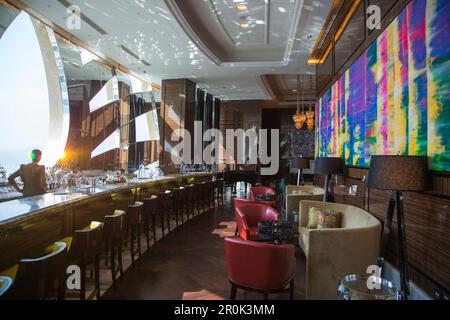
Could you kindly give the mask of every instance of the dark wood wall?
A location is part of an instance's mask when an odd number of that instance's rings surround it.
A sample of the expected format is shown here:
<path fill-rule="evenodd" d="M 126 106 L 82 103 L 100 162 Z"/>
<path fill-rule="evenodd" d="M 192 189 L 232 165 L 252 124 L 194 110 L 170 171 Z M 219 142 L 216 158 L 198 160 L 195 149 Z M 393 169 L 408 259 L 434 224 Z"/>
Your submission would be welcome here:
<path fill-rule="evenodd" d="M 432 189 L 426 192 L 405 192 L 404 197 L 407 249 L 411 280 L 430 295 L 437 298 L 449 295 L 450 289 L 450 175 L 442 174 L 432 174 Z M 338 187 L 334 188 L 334 198 L 336 202 L 358 206 L 367 210 L 384 224 L 390 195 L 389 192 L 371 189 L 367 189 L 368 168 L 347 168 L 345 175 L 338 178 L 338 185 L 345 185 L 345 188 Z M 387 260 L 398 267 L 398 257 L 396 243 L 397 237 L 396 221 L 394 218 L 394 229 L 387 256 Z M 346 189 L 352 185 L 358 185 L 358 191 L 357 196 L 344 195 L 339 192 Z M 323 186 L 323 176 L 316 176 L 316 184 Z"/>

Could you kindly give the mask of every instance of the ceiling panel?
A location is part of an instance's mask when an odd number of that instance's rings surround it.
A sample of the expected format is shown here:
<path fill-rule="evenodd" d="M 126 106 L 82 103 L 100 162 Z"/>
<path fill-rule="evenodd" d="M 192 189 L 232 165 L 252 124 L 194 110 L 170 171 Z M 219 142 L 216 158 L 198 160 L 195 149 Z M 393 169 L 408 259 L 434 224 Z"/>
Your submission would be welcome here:
<path fill-rule="evenodd" d="M 218 66 L 194 43 L 177 21 L 164 0 L 66 0 L 66 2 L 79 6 L 83 15 L 107 33 L 101 33 L 83 20 L 80 29 L 69 29 L 66 20 L 68 16 L 66 6 L 55 0 L 21 0 L 26 4 L 53 22 L 105 55 L 143 76 L 150 75 L 153 81 L 160 83 L 162 79 L 177 78 L 187 78 L 195 82 L 210 93 L 224 99 L 234 100 L 239 99 L 270 99 L 270 96 L 262 84 L 260 76 L 264 74 L 290 74 L 314 72 L 314 67 L 305 64 L 324 22 L 330 5 L 330 0 L 295 0 L 304 2 L 298 27 L 295 35 L 291 54 L 287 66 L 254 65 L 244 66 L 233 64 Z M 286 0 L 272 0 L 273 13 L 282 16 L 282 12 L 278 8 L 291 6 L 296 1 Z M 244 45 L 241 55 L 250 58 L 255 56 L 255 51 L 249 43 L 247 49 Z M 274 51 L 269 48 L 259 51 L 277 55 L 279 50 L 274 46 Z M 195 0 L 198 6 L 206 1 Z M 274 21 L 283 20 L 277 16 Z M 263 0 L 254 1 L 261 4 Z M 142 62 L 147 61 L 150 66 Z M 271 26 L 270 32 L 274 32 Z M 233 1 L 227 0 L 229 4 Z"/>

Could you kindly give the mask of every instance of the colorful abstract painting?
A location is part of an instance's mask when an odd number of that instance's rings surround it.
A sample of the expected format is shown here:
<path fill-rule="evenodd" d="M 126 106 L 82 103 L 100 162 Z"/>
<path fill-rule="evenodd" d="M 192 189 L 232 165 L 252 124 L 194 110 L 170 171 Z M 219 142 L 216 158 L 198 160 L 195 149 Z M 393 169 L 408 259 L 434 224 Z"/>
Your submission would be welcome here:
<path fill-rule="evenodd" d="M 450 171 L 450 0 L 412 0 L 403 11 L 331 88 L 319 100 L 316 105 L 317 122 L 316 141 L 316 156 L 343 156 L 348 166 L 369 166 L 371 154 L 426 155 L 430 158 L 430 169 L 438 171 Z"/>

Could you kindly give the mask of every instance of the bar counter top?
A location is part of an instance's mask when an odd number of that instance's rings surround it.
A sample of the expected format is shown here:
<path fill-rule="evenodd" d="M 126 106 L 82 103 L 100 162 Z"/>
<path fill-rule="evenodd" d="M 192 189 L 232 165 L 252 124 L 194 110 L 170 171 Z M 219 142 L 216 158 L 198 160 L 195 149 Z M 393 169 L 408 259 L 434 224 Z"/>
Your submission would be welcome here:
<path fill-rule="evenodd" d="M 107 184 L 97 183 L 96 190 L 88 194 L 75 192 L 66 194 L 57 194 L 57 192 L 47 193 L 43 195 L 17 199 L 0 203 L 0 226 L 4 224 L 13 222 L 18 219 L 26 218 L 45 210 L 49 210 L 68 205 L 81 203 L 85 200 L 93 201 L 96 197 L 111 193 L 119 192 L 123 190 L 137 188 L 147 184 L 164 183 L 176 180 L 182 178 L 211 175 L 212 173 L 200 172 L 198 173 L 192 173 L 184 175 L 169 175 L 162 177 L 151 179 L 137 179 L 131 180 L 125 183 Z"/>

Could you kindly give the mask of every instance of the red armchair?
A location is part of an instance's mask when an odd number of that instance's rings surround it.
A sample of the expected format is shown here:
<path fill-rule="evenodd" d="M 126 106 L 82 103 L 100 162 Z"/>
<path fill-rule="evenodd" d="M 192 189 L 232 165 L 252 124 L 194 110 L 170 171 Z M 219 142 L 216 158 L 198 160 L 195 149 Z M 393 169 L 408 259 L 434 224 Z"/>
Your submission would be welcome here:
<path fill-rule="evenodd" d="M 234 207 L 237 208 L 244 205 L 255 204 L 261 204 L 269 206 L 276 208 L 276 201 L 256 201 L 248 199 L 239 198 L 235 198 L 233 201 Z"/>
<path fill-rule="evenodd" d="M 237 227 L 237 231 L 240 236 L 244 239 L 249 240 L 257 240 L 259 239 L 256 234 L 258 230 L 258 222 L 270 220 L 271 221 L 275 221 L 279 219 L 280 215 L 275 209 L 269 206 L 262 204 L 257 203 L 241 205 L 240 207 L 236 207 L 235 211 Z"/>
<path fill-rule="evenodd" d="M 254 291 L 263 292 L 266 301 L 269 293 L 285 291 L 289 290 L 291 300 L 293 299 L 294 289 L 294 278 L 296 265 L 295 254 L 295 248 L 293 244 L 283 245 L 278 245 L 249 241 L 236 237 L 231 238 L 225 238 L 224 246 L 227 260 L 229 280 L 231 284 L 231 292 L 230 299 L 234 300 L 236 297 L 237 288 Z M 286 288 L 289 283 L 289 289 Z"/>
<path fill-rule="evenodd" d="M 270 187 L 260 186 L 257 187 L 252 187 L 250 190 L 250 200 L 256 201 L 256 196 L 259 195 L 271 195 L 275 196 L 277 191 Z"/>

